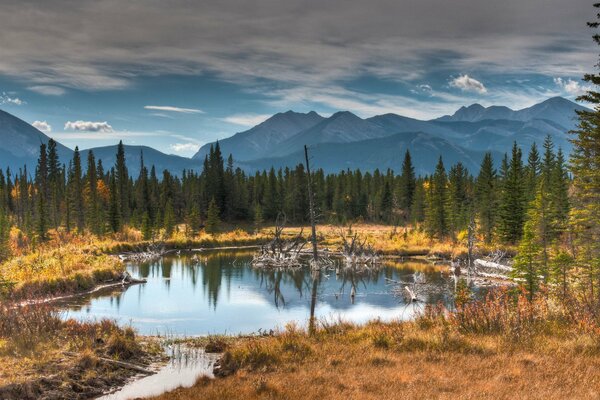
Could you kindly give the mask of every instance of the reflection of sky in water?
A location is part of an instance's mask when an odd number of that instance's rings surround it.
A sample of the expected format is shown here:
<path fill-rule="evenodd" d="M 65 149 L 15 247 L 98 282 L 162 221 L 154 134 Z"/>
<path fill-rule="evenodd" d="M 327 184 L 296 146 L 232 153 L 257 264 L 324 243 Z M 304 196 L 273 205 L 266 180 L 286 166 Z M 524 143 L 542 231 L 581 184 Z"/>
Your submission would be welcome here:
<path fill-rule="evenodd" d="M 248 333 L 280 327 L 291 321 L 304 325 L 309 317 L 312 279 L 309 270 L 283 272 L 254 270 L 250 266 L 251 252 L 203 252 L 197 262 L 187 255 L 166 257 L 153 263 L 132 264 L 127 267 L 133 276 L 148 278 L 148 283 L 129 287 L 125 292 L 117 291 L 99 294 L 89 298 L 75 300 L 65 305 L 65 316 L 80 319 L 114 318 L 124 325 L 130 323 L 143 334 L 171 334 L 200 335 L 210 333 Z M 385 320 L 410 318 L 414 314 L 415 306 L 395 297 L 386 278 L 398 281 L 412 281 L 415 270 L 423 271 L 428 283 L 439 289 L 447 289 L 450 284 L 440 271 L 414 262 L 385 267 L 369 275 L 358 276 L 350 274 L 336 275 L 335 270 L 320 274 L 316 312 L 317 318 L 333 320 L 342 319 L 359 323 L 378 318 Z M 427 295 L 427 302 L 447 301 L 447 290 L 437 290 Z M 350 295 L 353 285 L 356 291 L 354 305 Z"/>

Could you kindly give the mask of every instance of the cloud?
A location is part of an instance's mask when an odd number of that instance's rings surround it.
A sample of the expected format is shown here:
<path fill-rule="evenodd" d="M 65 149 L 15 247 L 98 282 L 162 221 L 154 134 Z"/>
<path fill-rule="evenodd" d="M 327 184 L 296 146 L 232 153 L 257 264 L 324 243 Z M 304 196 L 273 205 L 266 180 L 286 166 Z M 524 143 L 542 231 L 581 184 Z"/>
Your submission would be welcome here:
<path fill-rule="evenodd" d="M 49 124 L 45 121 L 37 121 L 37 120 L 32 123 L 32 126 L 41 131 L 46 133 L 50 133 L 52 130 L 51 125 Z"/>
<path fill-rule="evenodd" d="M 450 81 L 450 86 L 460 89 L 467 92 L 475 92 L 481 94 L 487 93 L 487 89 L 482 82 L 470 77 L 469 75 L 465 74 L 455 78 Z"/>
<path fill-rule="evenodd" d="M 163 106 L 147 105 L 143 108 L 149 110 L 161 111 L 181 113 L 190 114 L 198 114 L 198 113 L 202 114 L 205 112 L 199 109 L 185 108 L 184 108 L 172 106 Z"/>
<path fill-rule="evenodd" d="M 17 97 L 12 97 L 7 94 L 4 91 L 0 96 L 0 105 L 4 104 L 21 106 L 22 105 L 26 104 L 26 102 Z"/>
<path fill-rule="evenodd" d="M 199 145 L 195 143 L 174 143 L 169 146 L 172 150 L 179 153 L 182 152 L 195 152 L 199 149 Z"/>
<path fill-rule="evenodd" d="M 102 122 L 84 121 L 79 120 L 74 122 L 70 121 L 66 122 L 64 129 L 66 130 L 70 130 L 86 132 L 97 132 L 110 133 L 114 131 L 111 125 L 109 125 L 106 121 Z"/>
<path fill-rule="evenodd" d="M 32 84 L 80 88 L 87 90 L 109 90 L 126 88 L 144 76 L 213 74 L 225 80 L 249 86 L 268 80 L 279 83 L 298 84 L 330 84 L 340 80 L 368 75 L 405 81 L 417 79 L 441 68 L 447 68 L 446 74 L 461 71 L 474 71 L 540 73 L 550 76 L 575 76 L 593 67 L 598 58 L 585 24 L 592 10 L 587 1 L 541 0 L 505 0 L 500 2 L 429 0 L 424 1 L 356 0 L 334 0 L 315 3 L 308 7 L 298 1 L 261 0 L 253 7 L 243 0 L 194 2 L 175 0 L 167 2 L 133 0 L 124 8 L 119 0 L 107 0 L 100 2 L 74 2 L 70 0 L 46 0 L 36 4 L 35 13 L 40 19 L 32 25 L 32 7 L 23 7 L 23 0 L 5 0 L 0 3 L 0 25 L 3 29 L 2 56 L 0 74 L 26 80 Z"/>
<path fill-rule="evenodd" d="M 65 89 L 61 87 L 48 85 L 35 85 L 27 88 L 28 90 L 41 94 L 51 96 L 60 96 L 66 93 Z"/>
<path fill-rule="evenodd" d="M 263 122 L 272 116 L 267 114 L 236 114 L 223 118 L 222 120 L 229 123 L 244 126 L 254 126 L 259 124 Z"/>
<path fill-rule="evenodd" d="M 568 79 L 564 79 L 560 77 L 556 77 L 558 78 L 554 78 L 554 83 L 562 89 L 566 93 L 571 96 L 580 96 L 592 88 L 586 85 L 583 85 L 578 81 L 573 80 L 569 78 Z"/>

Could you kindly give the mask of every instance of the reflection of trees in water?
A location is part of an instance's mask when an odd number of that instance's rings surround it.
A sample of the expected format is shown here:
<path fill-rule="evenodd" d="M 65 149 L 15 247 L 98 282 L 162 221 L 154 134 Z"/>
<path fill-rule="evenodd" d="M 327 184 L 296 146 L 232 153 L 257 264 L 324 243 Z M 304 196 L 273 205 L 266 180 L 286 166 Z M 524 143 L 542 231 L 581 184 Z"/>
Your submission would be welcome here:
<path fill-rule="evenodd" d="M 286 302 L 282 290 L 282 283 L 284 286 L 291 283 L 302 298 L 305 287 L 309 287 L 310 283 L 306 281 L 306 275 L 303 270 L 295 269 L 255 269 L 255 276 L 259 279 L 260 287 L 264 287 L 267 292 L 268 293 L 273 295 L 274 303 L 278 309 L 280 305 L 285 306 Z"/>
<path fill-rule="evenodd" d="M 209 305 L 216 309 L 219 296 L 223 282 L 225 282 L 229 293 L 233 278 L 238 277 L 243 277 L 243 270 L 246 268 L 240 268 L 241 264 L 235 255 L 236 254 L 219 253 L 212 254 L 204 258 L 199 264 L 202 272 L 202 277 L 203 287 L 206 294 Z"/>

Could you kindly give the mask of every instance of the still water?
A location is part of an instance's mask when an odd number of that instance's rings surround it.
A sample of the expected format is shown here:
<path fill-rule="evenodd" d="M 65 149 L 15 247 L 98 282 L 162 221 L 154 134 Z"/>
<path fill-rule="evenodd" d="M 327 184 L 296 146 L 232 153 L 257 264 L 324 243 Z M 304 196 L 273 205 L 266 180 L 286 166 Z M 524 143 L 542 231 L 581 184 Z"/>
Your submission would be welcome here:
<path fill-rule="evenodd" d="M 313 282 L 313 276 L 308 268 L 291 271 L 270 271 L 254 269 L 250 264 L 252 251 L 210 251 L 166 256 L 156 261 L 140 263 L 128 263 L 127 268 L 133 277 L 148 279 L 146 283 L 132 286 L 124 290 L 111 290 L 88 297 L 75 299 L 62 304 L 63 317 L 83 320 L 109 318 L 123 325 L 131 325 L 142 334 L 183 335 L 230 334 L 251 333 L 284 327 L 289 321 L 305 326 L 310 316 Z M 378 271 L 367 273 L 338 273 L 334 270 L 322 272 L 317 277 L 315 315 L 317 319 L 334 320 L 340 319 L 360 323 L 375 319 L 388 320 L 410 318 L 423 307 L 421 303 L 407 303 L 405 299 L 395 293 L 392 281 L 412 282 L 416 279 L 422 283 L 414 287 L 420 291 L 419 298 L 428 303 L 449 302 L 454 282 L 443 269 L 437 268 L 424 261 L 411 261 L 405 262 L 388 262 Z"/>

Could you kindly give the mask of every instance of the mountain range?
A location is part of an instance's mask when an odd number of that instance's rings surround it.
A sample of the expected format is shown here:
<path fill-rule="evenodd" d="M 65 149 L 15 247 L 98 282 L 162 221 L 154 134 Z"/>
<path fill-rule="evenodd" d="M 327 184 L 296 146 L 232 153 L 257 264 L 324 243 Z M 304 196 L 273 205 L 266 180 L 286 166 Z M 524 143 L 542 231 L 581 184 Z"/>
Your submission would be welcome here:
<path fill-rule="evenodd" d="M 567 153 L 572 149 L 566 133 L 576 127 L 576 111 L 585 108 L 564 98 L 554 97 L 528 108 L 515 110 L 502 106 L 485 107 L 478 104 L 462 107 L 453 114 L 427 121 L 419 120 L 394 114 L 385 114 L 363 119 L 348 111 L 340 111 L 326 118 L 313 111 L 306 113 L 290 111 L 276 114 L 250 129 L 219 141 L 222 153 L 226 156 L 232 154 L 237 165 L 249 172 L 276 167 L 294 166 L 303 161 L 303 146 L 308 145 L 316 167 L 332 173 L 346 168 L 368 170 L 391 168 L 399 172 L 405 150 L 410 150 L 417 174 L 431 173 L 439 156 L 443 156 L 446 166 L 462 161 L 472 172 L 476 173 L 484 153 L 490 150 L 497 162 L 515 141 L 527 151 L 534 141 L 541 145 L 547 135 L 551 136 L 555 144 Z M 40 143 L 47 143 L 49 137 L 22 120 L 0 110 L 0 167 L 10 167 L 14 170 L 26 165 L 30 168 L 35 167 Z M 183 169 L 200 169 L 205 157 L 216 143 L 210 143 L 201 147 L 191 159 L 167 154 L 145 146 L 125 146 L 129 170 L 134 177 L 139 171 L 140 159 L 142 153 L 147 166 L 154 165 L 159 173 L 165 168 L 179 175 Z M 91 149 L 107 168 L 115 163 L 116 145 Z M 59 155 L 64 162 L 72 157 L 72 150 L 59 144 Z"/>

